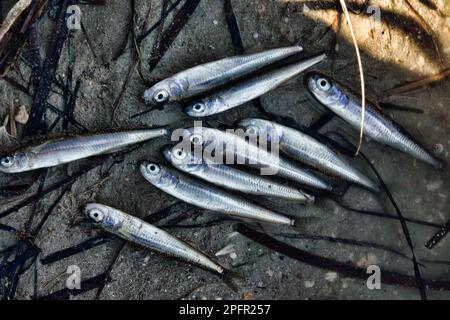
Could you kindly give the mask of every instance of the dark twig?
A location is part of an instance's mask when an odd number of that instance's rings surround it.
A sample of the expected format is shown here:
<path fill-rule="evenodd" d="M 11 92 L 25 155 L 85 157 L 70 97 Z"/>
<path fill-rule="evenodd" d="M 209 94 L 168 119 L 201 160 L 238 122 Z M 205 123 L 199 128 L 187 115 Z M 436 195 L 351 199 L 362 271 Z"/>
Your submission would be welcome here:
<path fill-rule="evenodd" d="M 41 76 L 36 91 L 31 109 L 30 117 L 25 127 L 24 132 L 25 136 L 31 136 L 37 133 L 41 126 L 41 122 L 45 112 L 47 104 L 47 100 L 51 90 L 51 85 L 53 81 L 59 61 L 62 49 L 68 33 L 66 25 L 66 13 L 69 2 L 69 0 L 63 0 L 60 10 L 58 19 L 53 32 L 53 36 L 50 47 L 50 52 L 44 63 Z"/>
<path fill-rule="evenodd" d="M 81 294 L 92 290 L 97 288 L 103 284 L 108 282 L 112 279 L 109 279 L 106 274 L 102 274 L 92 277 L 81 282 L 81 289 L 79 290 L 75 289 L 71 290 L 66 288 L 38 298 L 38 300 L 68 300 L 72 294 L 72 296 L 76 296 Z"/>
<path fill-rule="evenodd" d="M 378 217 L 387 219 L 398 220 L 398 216 L 391 214 L 383 212 L 372 211 L 368 210 L 364 210 L 350 207 L 345 204 L 339 199 L 334 199 L 336 204 L 337 204 L 344 209 L 353 212 L 365 215 Z M 441 225 L 434 223 L 421 220 L 413 218 L 404 217 L 404 221 L 415 224 L 429 227 L 438 228 L 442 227 Z"/>
<path fill-rule="evenodd" d="M 150 72 L 155 68 L 164 55 L 185 25 L 186 25 L 190 17 L 194 12 L 201 0 L 191 0 L 184 3 L 180 10 L 176 13 L 170 26 L 162 33 L 161 38 L 160 44 L 154 47 L 149 61 Z"/>
<path fill-rule="evenodd" d="M 48 209 L 46 213 L 40 222 L 34 229 L 31 233 L 32 238 L 36 237 L 39 232 L 51 214 L 71 187 L 71 183 L 70 183 L 66 185 L 66 186 L 50 207 Z"/>
<path fill-rule="evenodd" d="M 367 281 L 368 275 L 365 269 L 356 266 L 352 264 L 338 261 L 328 258 L 310 253 L 277 240 L 264 233 L 252 229 L 240 223 L 236 230 L 246 237 L 272 250 L 291 258 L 321 269 L 333 271 L 338 273 L 343 276 Z M 417 287 L 416 278 L 400 273 L 384 270 L 380 282 L 390 285 L 398 285 L 406 287 Z M 435 290 L 450 290 L 450 281 L 430 280 L 424 280 L 424 284 L 430 289 Z"/>
<path fill-rule="evenodd" d="M 163 22 L 161 18 L 160 19 L 139 37 L 138 36 L 137 42 L 140 44 L 143 40 L 160 26 L 162 22 Z M 167 15 L 175 9 L 182 1 L 183 0 L 176 0 L 167 10 L 166 15 Z"/>
<path fill-rule="evenodd" d="M 95 237 L 89 239 L 72 247 L 55 252 L 46 256 L 40 260 L 41 264 L 45 265 L 50 264 L 80 253 L 90 249 L 98 246 L 107 242 L 113 238 L 113 236 L 105 234 Z"/>
<path fill-rule="evenodd" d="M 382 250 L 399 256 L 405 259 L 412 261 L 412 259 L 406 255 L 399 251 L 388 246 L 381 244 L 365 241 L 350 239 L 335 237 L 325 236 L 319 235 L 297 234 L 290 234 L 276 233 L 272 235 L 286 238 L 307 240 L 318 241 L 325 241 L 333 243 L 345 244 L 349 245 L 362 247 L 371 248 Z"/>
<path fill-rule="evenodd" d="M 30 96 L 32 96 L 31 92 L 25 87 L 12 78 L 6 76 L 2 78 L 4 80 L 17 89 Z M 63 119 L 66 119 L 66 115 L 60 110 L 56 107 L 52 105 L 47 102 L 46 104 L 46 108 L 55 114 Z M 79 130 L 83 132 L 87 132 L 89 131 L 86 127 L 75 120 L 73 119 L 67 119 L 71 124 Z"/>
<path fill-rule="evenodd" d="M 441 241 L 450 231 L 450 221 L 449 221 L 443 226 L 442 226 L 440 230 L 425 244 L 426 248 L 431 249 Z"/>
<path fill-rule="evenodd" d="M 224 4 L 224 8 L 225 12 L 227 25 L 228 27 L 232 42 L 234 51 L 236 55 L 244 54 L 245 50 L 244 46 L 237 21 L 232 5 L 231 0 L 225 0 Z M 252 104 L 265 116 L 268 117 L 268 113 L 263 106 L 260 98 L 255 98 L 257 99 L 252 100 Z"/>
<path fill-rule="evenodd" d="M 103 290 L 107 283 L 114 266 L 122 251 L 126 244 L 126 242 L 122 240 L 116 251 L 109 265 L 104 274 L 104 281 L 100 282 L 94 299 L 98 301 L 100 297 L 103 291 Z"/>
<path fill-rule="evenodd" d="M 78 178 L 94 169 L 103 164 L 106 159 L 100 159 L 97 163 L 86 168 L 84 168 L 77 172 L 58 182 L 47 188 L 40 193 L 34 195 L 27 198 L 10 208 L 0 213 L 0 219 L 5 217 L 27 206 L 32 203 L 37 201 L 46 195 L 64 186 L 77 180 Z"/>
<path fill-rule="evenodd" d="M 409 231 L 406 220 L 402 213 L 389 189 L 382 178 L 378 171 L 369 159 L 361 151 L 360 154 L 363 159 L 364 159 L 376 176 L 381 186 L 385 192 L 394 207 L 401 225 L 405 238 L 410 249 L 412 254 L 413 264 L 416 281 L 420 292 L 421 297 L 423 300 L 427 300 L 426 293 L 421 274 L 417 261 L 412 240 Z M 338 133 L 333 133 L 341 139 L 349 146 L 354 149 L 354 147 L 345 137 Z"/>

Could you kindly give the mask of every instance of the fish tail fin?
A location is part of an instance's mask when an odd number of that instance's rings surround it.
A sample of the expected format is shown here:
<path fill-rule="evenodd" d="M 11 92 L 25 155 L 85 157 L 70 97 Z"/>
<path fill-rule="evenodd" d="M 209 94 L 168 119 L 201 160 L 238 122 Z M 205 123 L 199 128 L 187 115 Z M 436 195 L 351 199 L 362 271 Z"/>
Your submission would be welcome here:
<path fill-rule="evenodd" d="M 379 193 L 381 192 L 381 188 L 379 184 L 374 184 L 372 185 L 368 185 L 366 188 L 370 191 L 375 193 Z"/>
<path fill-rule="evenodd" d="M 228 287 L 234 292 L 238 292 L 238 286 L 236 283 L 237 281 L 241 281 L 245 280 L 245 277 L 241 274 L 237 272 L 227 269 L 223 268 L 225 269 L 221 275 L 222 280 L 225 284 Z"/>
<path fill-rule="evenodd" d="M 302 41 L 301 40 L 297 41 L 294 45 L 295 46 L 302 50 L 304 49 L 303 44 L 302 46 Z"/>
<path fill-rule="evenodd" d="M 359 185 L 372 192 L 377 193 L 381 192 L 381 188 L 380 184 L 375 182 L 372 180 L 368 178 L 364 177 L 363 179 L 359 179 L 361 180 L 353 182 Z"/>
<path fill-rule="evenodd" d="M 373 182 L 373 184 L 369 186 L 368 187 L 369 190 L 376 193 L 380 193 L 382 189 L 381 188 L 380 184 L 378 183 Z"/>
<path fill-rule="evenodd" d="M 303 194 L 305 197 L 305 205 L 309 207 L 313 206 L 316 200 L 315 196 L 307 193 L 302 190 L 300 190 Z"/>

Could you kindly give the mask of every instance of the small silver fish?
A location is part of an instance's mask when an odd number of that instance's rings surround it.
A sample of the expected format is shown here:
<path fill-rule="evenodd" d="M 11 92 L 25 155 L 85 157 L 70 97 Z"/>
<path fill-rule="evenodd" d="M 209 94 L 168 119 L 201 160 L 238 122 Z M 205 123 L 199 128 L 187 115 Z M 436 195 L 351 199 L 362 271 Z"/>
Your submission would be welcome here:
<path fill-rule="evenodd" d="M 178 258 L 183 260 L 203 267 L 222 275 L 225 271 L 223 267 L 213 261 L 204 254 L 163 230 L 156 227 L 140 219 L 123 212 L 119 210 L 102 204 L 94 203 L 90 203 L 85 206 L 84 211 L 89 218 L 97 226 L 108 232 L 135 243 L 157 251 L 164 254 Z"/>
<path fill-rule="evenodd" d="M 194 102 L 187 107 L 185 111 L 188 116 L 195 117 L 205 117 L 220 113 L 241 105 L 258 97 L 270 91 L 275 89 L 307 69 L 325 60 L 326 56 L 325 53 L 317 56 L 297 62 L 288 65 L 238 84 L 230 88 L 220 91 L 202 99 Z"/>
<path fill-rule="evenodd" d="M 168 135 L 168 129 L 164 128 L 156 128 L 154 129 L 139 130 L 100 134 L 96 134 L 83 136 L 67 137 L 46 142 L 40 145 L 29 147 L 22 151 L 18 151 L 11 155 L 0 159 L 0 172 L 9 173 L 18 173 L 43 168 L 47 168 L 98 155 L 113 152 L 119 149 L 154 138 Z"/>
<path fill-rule="evenodd" d="M 189 68 L 159 82 L 145 91 L 143 97 L 145 102 L 152 105 L 178 101 L 192 97 L 218 87 L 255 71 L 276 62 L 298 53 L 304 50 L 299 46 L 292 46 L 264 51 L 259 53 L 230 57 Z"/>
<path fill-rule="evenodd" d="M 295 220 L 289 218 L 262 207 L 243 198 L 226 192 L 212 185 L 193 179 L 165 166 L 155 163 L 143 162 L 140 167 L 141 173 L 146 180 L 156 187 L 178 199 L 199 207 L 244 219 L 254 220 L 262 222 L 275 224 L 294 225 Z"/>
<path fill-rule="evenodd" d="M 368 136 L 381 143 L 385 144 L 425 162 L 430 164 L 438 168 L 442 166 L 442 162 L 413 140 L 415 139 L 407 133 L 401 126 L 385 115 L 376 107 L 369 102 L 366 103 L 365 116 L 364 133 Z M 336 114 L 356 129 L 360 131 L 362 109 L 361 104 L 361 99 L 353 92 L 322 74 L 318 73 L 309 73 L 306 78 L 308 89 L 317 100 Z"/>
<path fill-rule="evenodd" d="M 209 150 L 214 149 L 222 153 L 228 158 L 232 156 L 242 159 L 249 164 L 261 169 L 267 169 L 271 172 L 267 174 L 274 174 L 297 182 L 306 186 L 310 186 L 318 189 L 327 190 L 333 190 L 330 184 L 292 162 L 274 153 L 261 148 L 254 144 L 249 142 L 243 137 L 237 134 L 212 128 L 200 127 L 192 127 L 185 130 L 185 138 L 195 145 L 201 145 L 208 148 Z"/>
<path fill-rule="evenodd" d="M 261 176 L 249 173 L 245 171 L 223 164 L 213 162 L 209 159 L 205 159 L 195 154 L 195 152 L 186 152 L 183 148 L 176 146 L 167 146 L 163 148 L 163 153 L 166 159 L 176 168 L 184 172 L 221 187 L 242 192 L 246 194 L 252 194 L 262 196 L 275 197 L 298 201 L 302 203 L 310 204 L 314 202 L 314 196 L 308 194 L 299 189 L 278 183 Z"/>
<path fill-rule="evenodd" d="M 371 190 L 378 192 L 379 188 L 376 183 L 354 168 L 343 159 L 336 154 L 332 149 L 318 141 L 314 138 L 302 132 L 268 120 L 251 118 L 239 121 L 239 126 L 243 128 L 250 135 L 266 135 L 269 140 L 276 139 L 279 143 L 280 149 L 287 154 L 296 159 L 304 163 L 325 173 L 342 178 L 351 182 L 359 184 Z"/>

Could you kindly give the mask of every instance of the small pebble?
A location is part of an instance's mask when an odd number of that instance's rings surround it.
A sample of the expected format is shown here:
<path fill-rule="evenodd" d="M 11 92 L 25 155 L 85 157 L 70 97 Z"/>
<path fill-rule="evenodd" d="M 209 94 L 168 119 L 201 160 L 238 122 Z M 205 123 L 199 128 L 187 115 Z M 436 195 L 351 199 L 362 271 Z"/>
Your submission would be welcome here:
<path fill-rule="evenodd" d="M 441 187 L 442 183 L 441 181 L 437 181 L 430 183 L 426 185 L 426 189 L 429 191 L 435 191 L 439 189 Z"/>
<path fill-rule="evenodd" d="M 442 144 L 435 144 L 433 148 L 434 152 L 438 154 L 441 154 L 443 152 L 444 148 Z"/>
<path fill-rule="evenodd" d="M 15 121 L 23 125 L 27 123 L 29 118 L 29 115 L 25 106 L 23 105 L 21 106 L 20 106 L 18 111 L 17 112 L 15 116 Z"/>
<path fill-rule="evenodd" d="M 305 3 L 303 6 L 303 11 L 304 13 L 308 13 L 310 10 L 310 9 Z"/>
<path fill-rule="evenodd" d="M 336 272 L 327 272 L 325 276 L 325 280 L 329 282 L 333 282 L 337 279 L 338 275 Z"/>

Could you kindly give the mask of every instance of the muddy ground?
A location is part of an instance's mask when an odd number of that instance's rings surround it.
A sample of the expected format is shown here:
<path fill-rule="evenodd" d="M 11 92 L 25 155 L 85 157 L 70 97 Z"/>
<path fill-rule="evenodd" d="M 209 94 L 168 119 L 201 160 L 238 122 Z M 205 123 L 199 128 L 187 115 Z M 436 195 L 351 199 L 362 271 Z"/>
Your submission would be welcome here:
<path fill-rule="evenodd" d="M 345 278 L 277 254 L 239 235 L 228 237 L 233 231 L 233 222 L 206 228 L 173 229 L 174 234 L 190 241 L 211 255 L 230 243 L 235 244 L 235 254 L 218 257 L 219 262 L 245 276 L 237 292 L 231 291 L 218 277 L 195 267 L 163 257 L 132 245 L 125 245 L 113 267 L 111 281 L 102 292 L 100 299 L 238 299 L 247 298 L 270 299 L 419 299 L 418 289 L 382 285 L 381 290 L 368 290 L 364 281 Z M 450 7 L 447 1 L 409 1 L 432 29 L 434 42 L 405 1 L 370 1 L 381 8 L 381 22 L 364 13 L 351 15 L 362 52 L 368 93 L 373 98 L 423 110 L 422 114 L 388 110 L 392 117 L 441 158 L 448 161 L 450 146 L 449 80 L 412 91 L 387 97 L 384 92 L 394 86 L 438 73 L 450 64 Z M 74 60 L 74 79 L 82 80 L 74 118 L 92 131 L 174 124 L 188 126 L 193 123 L 183 113 L 179 105 L 171 105 L 136 118 L 129 117 L 146 109 L 141 96 L 147 85 L 135 69 L 115 114 L 112 107 L 118 96 L 132 61 L 130 40 L 123 54 L 114 60 L 128 34 L 130 1 L 108 0 L 105 6 L 81 6 L 82 22 L 86 32 L 74 31 L 64 47 L 58 73 L 64 79 L 68 64 Z M 41 257 L 81 242 L 100 232 L 82 221 L 79 206 L 93 199 L 143 217 L 177 201 L 146 183 L 137 170 L 137 163 L 144 159 L 162 160 L 158 149 L 168 141 L 163 139 L 150 142 L 124 157 L 121 162 L 111 167 L 112 159 L 75 182 L 44 226 L 35 242 L 42 249 Z M 234 0 L 232 2 L 246 50 L 250 52 L 301 43 L 308 54 L 331 49 L 334 45 L 333 23 L 336 17 L 334 1 L 302 1 Z M 443 224 L 450 219 L 450 174 L 448 169 L 438 170 L 372 141 L 365 141 L 362 150 L 379 170 L 405 216 Z M 155 69 L 151 73 L 147 63 L 158 33 L 153 33 L 139 46 L 143 78 L 150 83 L 197 64 L 233 55 L 233 47 L 226 23 L 223 0 L 202 0 L 190 19 Z M 272 202 L 265 203 L 281 212 L 310 217 L 299 228 L 298 232 L 370 241 L 389 246 L 409 256 L 410 252 L 398 221 L 360 215 L 343 210 L 330 200 L 320 198 L 314 207 L 306 208 L 294 203 Z M 37 274 L 37 292 L 39 296 L 64 288 L 67 268 L 72 265 L 79 266 L 83 280 L 105 271 L 121 244 L 116 240 L 53 264 L 42 266 L 39 261 L 20 278 L 17 299 L 29 299 L 34 293 L 34 275 Z M 413 275 L 413 262 L 385 251 L 326 242 L 277 238 L 313 253 L 364 267 L 375 264 L 386 270 Z M 307 100 L 301 77 L 281 88 L 264 96 L 261 101 L 268 111 L 292 117 L 302 124 L 309 126 L 325 112 Z M 450 265 L 422 262 L 428 260 L 449 261 L 450 238 L 446 238 L 431 251 L 423 246 L 437 230 L 432 228 L 408 223 L 418 259 L 427 267 L 421 269 L 424 279 L 449 279 Z M 353 46 L 345 22 L 337 37 L 336 54 L 320 69 L 333 73 L 335 77 L 358 88 L 358 74 Z M 385 195 L 376 196 L 355 186 L 343 198 L 350 206 L 396 213 Z M 4 120 L 12 98 L 17 105 L 31 106 L 31 99 L 0 80 L 0 120 Z M 136 25 L 141 29 L 149 3 L 152 3 L 150 25 L 160 18 L 160 1 L 136 1 Z M 242 117 L 262 114 L 250 103 L 218 116 L 217 121 L 230 124 Z M 88 161 L 50 169 L 46 181 L 50 185 Z M 31 213 L 32 205 L 0 221 L 20 229 Z M 357 142 L 357 133 L 336 119 L 323 127 L 322 132 L 337 130 Z M 52 22 L 46 17 L 39 26 L 43 54 L 51 36 Z M 0 175 L 0 185 L 6 185 L 37 176 L 27 174 L 16 176 Z M 41 216 L 59 194 L 55 191 L 37 204 L 37 211 Z M 1 232 L 0 249 L 15 243 L 14 236 Z M 449 299 L 449 292 L 427 291 L 430 299 Z M 52 92 L 49 102 L 59 107 L 62 103 L 61 95 Z M 19 59 L 18 65 L 26 80 L 30 74 L 29 67 Z M 353 160 L 354 165 L 372 175 L 363 160 Z M 265 227 L 268 232 L 293 233 L 286 228 Z M 92 299 L 96 290 L 74 297 L 74 299 Z M 210 220 L 214 213 L 204 213 L 199 220 Z M 53 115 L 48 113 L 50 124 Z"/>

